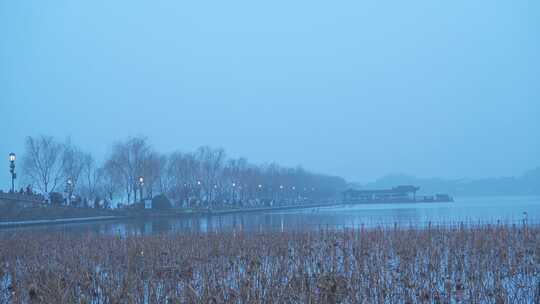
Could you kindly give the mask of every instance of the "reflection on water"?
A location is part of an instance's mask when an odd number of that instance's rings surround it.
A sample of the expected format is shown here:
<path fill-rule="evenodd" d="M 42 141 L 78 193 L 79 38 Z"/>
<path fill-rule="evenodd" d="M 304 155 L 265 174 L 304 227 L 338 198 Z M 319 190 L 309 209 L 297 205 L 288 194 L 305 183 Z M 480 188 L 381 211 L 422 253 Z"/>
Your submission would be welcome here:
<path fill-rule="evenodd" d="M 457 198 L 455 203 L 382 204 L 362 205 L 316 208 L 268 212 L 246 213 L 222 215 L 218 216 L 193 216 L 177 218 L 162 218 L 147 220 L 131 220 L 98 222 L 3 229 L 0 233 L 27 230 L 37 231 L 92 232 L 102 234 L 148 234 L 168 232 L 188 232 L 203 233 L 225 231 L 269 231 L 280 231 L 302 229 L 318 229 L 328 227 L 335 228 L 372 227 L 381 225 L 390 226 L 396 224 L 400 226 L 423 226 L 430 222 L 434 224 L 455 224 L 461 222 L 473 224 L 480 223 L 494 223 L 498 221 L 510 223 L 522 222 L 525 216 L 531 222 L 540 222 L 540 197 L 484 197 L 482 198 Z"/>

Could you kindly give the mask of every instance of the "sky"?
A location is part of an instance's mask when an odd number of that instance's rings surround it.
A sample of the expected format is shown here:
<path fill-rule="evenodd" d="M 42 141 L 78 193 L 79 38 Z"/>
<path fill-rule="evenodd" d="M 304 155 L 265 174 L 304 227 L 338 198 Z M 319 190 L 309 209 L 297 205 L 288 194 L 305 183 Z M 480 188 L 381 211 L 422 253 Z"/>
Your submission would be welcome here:
<path fill-rule="evenodd" d="M 286 166 L 301 166 L 316 172 L 342 176 L 350 181 L 367 182 L 389 173 L 405 173 L 421 177 L 468 178 L 518 175 L 540 164 L 540 2 L 487 0 L 425 1 L 344 0 L 340 1 L 295 0 L 163 1 L 58 1 L 0 0 L 0 124 L 2 135 L 0 155 L 5 155 L 5 172 L 0 175 L 0 185 L 9 185 L 8 152 L 24 155 L 24 137 L 44 134 L 71 140 L 100 159 L 105 158 L 112 144 L 129 136 L 145 135 L 156 149 L 162 152 L 190 151 L 202 145 L 225 148 L 231 157 L 245 157 L 256 163 L 276 162 Z"/>

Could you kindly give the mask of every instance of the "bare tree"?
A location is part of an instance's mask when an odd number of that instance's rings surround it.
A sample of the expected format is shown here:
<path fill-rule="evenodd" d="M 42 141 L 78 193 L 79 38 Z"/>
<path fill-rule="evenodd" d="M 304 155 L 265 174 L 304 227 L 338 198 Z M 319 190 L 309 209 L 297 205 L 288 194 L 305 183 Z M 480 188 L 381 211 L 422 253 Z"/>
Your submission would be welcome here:
<path fill-rule="evenodd" d="M 161 179 L 164 172 L 164 168 L 166 164 L 166 157 L 155 152 L 151 151 L 143 158 L 141 174 L 144 176 L 144 186 L 145 192 L 147 197 L 152 197 L 155 189 L 161 191 L 163 185 Z"/>
<path fill-rule="evenodd" d="M 63 175 L 67 180 L 67 178 L 71 179 L 72 183 L 72 191 L 76 191 L 78 185 L 79 179 L 83 171 L 85 165 L 84 162 L 87 155 L 81 151 L 78 147 L 74 146 L 68 138 L 68 141 L 64 144 L 63 148 L 62 159 L 62 167 Z"/>
<path fill-rule="evenodd" d="M 169 159 L 167 155 L 158 155 L 157 162 L 158 173 L 157 180 L 157 188 L 159 192 L 160 193 L 165 194 L 169 191 L 171 183 L 170 177 L 168 174 L 167 168 Z"/>
<path fill-rule="evenodd" d="M 32 185 L 44 193 L 48 193 L 54 191 L 59 182 L 62 180 L 64 171 L 63 172 L 62 159 L 63 145 L 57 142 L 53 137 L 41 135 L 35 138 L 28 136 L 25 141 L 25 151 L 22 162 L 22 166 L 26 177 Z"/>
<path fill-rule="evenodd" d="M 89 199 L 93 199 L 97 197 L 99 179 L 103 177 L 100 174 L 99 170 L 96 166 L 95 161 L 92 155 L 88 153 L 84 153 L 82 161 L 82 171 L 80 180 L 81 188 L 81 194 Z"/>
<path fill-rule="evenodd" d="M 123 142 L 119 142 L 114 145 L 111 155 L 106 162 L 106 167 L 113 171 L 112 175 L 121 178 L 128 203 L 129 202 L 133 194 L 133 202 L 137 202 L 138 178 L 139 176 L 144 174 L 144 170 L 149 156 L 151 153 L 151 149 L 145 137 L 133 137 Z"/>
<path fill-rule="evenodd" d="M 182 153 L 177 151 L 169 155 L 164 175 L 166 175 L 166 179 L 168 184 L 168 188 L 167 192 L 176 203 L 187 200 L 192 196 L 199 194 L 201 186 L 198 182 L 200 182 L 200 166 L 198 161 L 193 153 Z"/>
<path fill-rule="evenodd" d="M 102 198 L 110 204 L 114 199 L 116 195 L 122 191 L 122 178 L 116 168 L 110 166 L 110 163 L 106 163 L 105 166 L 97 169 L 98 181 L 96 188 L 96 198 Z"/>
<path fill-rule="evenodd" d="M 205 146 L 197 149 L 196 156 L 199 162 L 200 166 L 201 179 L 202 187 L 205 191 L 206 199 L 211 202 L 216 192 L 219 187 L 218 182 L 219 182 L 218 177 L 222 171 L 226 156 L 224 149 L 213 149 L 209 147 Z"/>

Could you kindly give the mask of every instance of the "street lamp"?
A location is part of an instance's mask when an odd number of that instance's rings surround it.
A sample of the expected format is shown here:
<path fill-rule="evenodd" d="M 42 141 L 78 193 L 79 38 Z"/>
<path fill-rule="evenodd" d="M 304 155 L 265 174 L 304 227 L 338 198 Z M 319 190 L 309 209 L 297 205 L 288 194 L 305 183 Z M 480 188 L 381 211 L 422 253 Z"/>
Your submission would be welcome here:
<path fill-rule="evenodd" d="M 235 190 L 236 184 L 234 181 L 232 184 L 232 190 L 231 203 L 233 203 L 235 199 Z"/>
<path fill-rule="evenodd" d="M 15 163 L 16 157 L 15 153 L 10 153 L 9 155 L 10 167 L 10 171 L 12 179 L 11 192 L 14 192 L 14 181 L 16 178 L 15 167 Z"/>
<path fill-rule="evenodd" d="M 68 178 L 66 181 L 66 192 L 68 195 L 67 205 L 71 205 L 71 199 L 73 191 L 73 182 L 72 178 Z"/>
<path fill-rule="evenodd" d="M 138 179 L 140 191 L 140 197 L 142 203 L 143 201 L 143 190 L 144 182 L 144 178 L 143 176 L 139 176 Z"/>

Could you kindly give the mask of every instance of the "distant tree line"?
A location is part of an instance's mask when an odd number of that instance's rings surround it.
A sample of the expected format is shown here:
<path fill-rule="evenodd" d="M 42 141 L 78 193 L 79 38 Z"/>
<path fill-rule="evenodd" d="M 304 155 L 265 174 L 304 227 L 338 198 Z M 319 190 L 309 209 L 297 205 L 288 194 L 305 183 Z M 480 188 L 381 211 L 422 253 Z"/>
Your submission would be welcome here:
<path fill-rule="evenodd" d="M 224 150 L 203 146 L 192 152 L 182 152 L 178 151 L 167 154 L 160 153 L 153 148 L 145 137 L 133 137 L 117 142 L 112 146 L 108 155 L 102 163 L 98 163 L 92 154 L 83 151 L 69 140 L 61 142 L 50 136 L 27 137 L 25 141 L 25 150 L 22 158 L 23 180 L 32 186 L 37 192 L 49 195 L 57 202 L 59 193 L 70 199 L 64 201 L 85 205 L 108 206 L 114 201 L 129 205 L 160 195 L 165 196 L 176 206 L 205 207 L 228 204 L 245 206 L 296 203 L 308 200 L 312 201 L 335 198 L 347 187 L 343 178 L 312 173 L 300 167 L 292 168 L 283 167 L 273 163 L 266 165 L 255 165 L 242 158 L 228 158 Z"/>
<path fill-rule="evenodd" d="M 447 193 L 456 196 L 492 196 L 515 195 L 540 195 L 540 167 L 537 167 L 519 176 L 513 177 L 485 178 L 479 179 L 454 179 L 432 178 L 420 178 L 404 174 L 388 175 L 378 179 L 374 182 L 356 188 L 376 189 L 392 187 L 396 185 L 407 184 L 417 185 L 421 187 L 420 193 L 430 194 L 439 193 Z"/>

